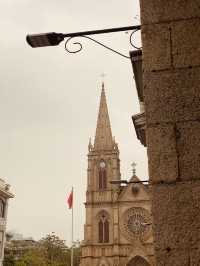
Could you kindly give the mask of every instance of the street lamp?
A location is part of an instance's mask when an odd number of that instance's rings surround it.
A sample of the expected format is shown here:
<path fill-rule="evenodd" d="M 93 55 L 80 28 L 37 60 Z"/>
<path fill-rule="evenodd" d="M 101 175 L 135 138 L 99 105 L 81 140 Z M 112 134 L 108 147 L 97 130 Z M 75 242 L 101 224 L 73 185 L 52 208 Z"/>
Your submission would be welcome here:
<path fill-rule="evenodd" d="M 40 47 L 51 46 L 55 46 L 60 44 L 64 39 L 63 34 L 61 34 L 53 32 L 48 32 L 50 33 L 38 34 L 27 35 L 26 40 L 29 45 L 33 48 Z"/>
<path fill-rule="evenodd" d="M 112 184 L 128 184 L 128 181 L 126 180 L 113 180 L 109 182 Z"/>
<path fill-rule="evenodd" d="M 134 181 L 120 180 L 113 180 L 109 182 L 112 184 L 127 184 L 134 183 L 132 184 L 143 183 L 149 183 L 149 180 L 138 180 Z"/>
<path fill-rule="evenodd" d="M 67 38 L 66 42 L 65 43 L 65 49 L 70 53 L 76 53 L 82 50 L 82 44 L 78 42 L 73 43 L 80 46 L 79 47 L 78 49 L 74 51 L 69 50 L 67 46 L 68 42 L 73 38 L 77 37 L 81 37 L 86 38 L 112 51 L 113 52 L 118 54 L 126 58 L 130 59 L 132 57 L 123 54 L 113 49 L 90 37 L 88 36 L 93 35 L 118 32 L 126 31 L 124 32 L 131 31 L 133 32 L 130 35 L 130 43 L 134 48 L 138 49 L 133 43 L 132 37 L 135 32 L 141 29 L 141 25 L 136 25 L 132 26 L 128 26 L 124 27 L 113 28 L 98 30 L 87 31 L 68 33 L 60 33 L 52 32 L 37 34 L 29 34 L 26 36 L 26 40 L 29 45 L 33 48 L 51 46 L 56 46 L 58 45 Z"/>

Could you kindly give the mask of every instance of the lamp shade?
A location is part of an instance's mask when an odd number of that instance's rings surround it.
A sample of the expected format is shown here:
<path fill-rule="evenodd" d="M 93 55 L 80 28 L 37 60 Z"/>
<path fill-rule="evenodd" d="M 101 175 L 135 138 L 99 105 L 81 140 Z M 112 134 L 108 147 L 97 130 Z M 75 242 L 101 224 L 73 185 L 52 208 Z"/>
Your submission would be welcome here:
<path fill-rule="evenodd" d="M 34 34 L 28 35 L 26 36 L 26 40 L 29 45 L 34 48 L 41 47 L 50 46 L 54 46 L 59 45 L 60 42 L 64 40 L 63 34 L 61 34 L 53 32 L 48 32 L 50 33 Z"/>

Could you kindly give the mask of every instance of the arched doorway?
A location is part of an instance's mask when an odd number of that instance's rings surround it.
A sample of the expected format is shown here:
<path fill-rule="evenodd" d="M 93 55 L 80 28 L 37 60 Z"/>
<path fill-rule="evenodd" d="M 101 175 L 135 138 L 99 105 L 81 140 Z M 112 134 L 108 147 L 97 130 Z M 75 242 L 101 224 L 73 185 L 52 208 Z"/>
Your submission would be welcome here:
<path fill-rule="evenodd" d="M 143 258 L 139 256 L 137 256 L 132 259 L 131 260 L 127 265 L 128 266 L 150 266 L 150 264 Z"/>

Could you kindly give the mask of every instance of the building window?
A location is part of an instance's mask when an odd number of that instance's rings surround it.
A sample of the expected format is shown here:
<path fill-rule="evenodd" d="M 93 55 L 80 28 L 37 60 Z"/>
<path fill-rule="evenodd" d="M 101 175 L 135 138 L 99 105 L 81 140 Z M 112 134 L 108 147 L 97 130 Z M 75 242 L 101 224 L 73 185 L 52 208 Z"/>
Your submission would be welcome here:
<path fill-rule="evenodd" d="M 107 187 L 107 181 L 106 170 L 104 169 L 100 169 L 99 172 L 99 189 L 106 189 Z"/>
<path fill-rule="evenodd" d="M 99 167 L 100 165 L 99 170 L 99 189 L 103 190 L 107 188 L 107 176 L 106 169 L 106 165 L 104 161 L 101 161 Z"/>
<path fill-rule="evenodd" d="M 98 225 L 99 229 L 99 242 L 102 243 L 103 243 L 103 222 L 104 221 L 100 220 Z"/>
<path fill-rule="evenodd" d="M 98 227 L 99 231 L 98 229 L 99 235 L 99 243 L 108 243 L 109 241 L 109 223 L 107 215 L 106 215 L 103 213 L 102 213 L 99 218 Z"/>
<path fill-rule="evenodd" d="M 5 203 L 1 198 L 0 200 L 0 218 L 3 218 L 5 215 Z"/>

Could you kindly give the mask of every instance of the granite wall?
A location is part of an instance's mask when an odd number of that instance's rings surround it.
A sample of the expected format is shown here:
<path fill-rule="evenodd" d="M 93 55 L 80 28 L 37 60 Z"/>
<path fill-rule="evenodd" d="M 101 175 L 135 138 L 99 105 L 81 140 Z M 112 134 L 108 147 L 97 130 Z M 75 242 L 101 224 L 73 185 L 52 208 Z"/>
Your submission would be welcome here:
<path fill-rule="evenodd" d="M 141 9 L 143 56 L 143 86 L 145 101 L 147 145 L 150 178 L 152 185 L 152 209 L 154 224 L 154 237 L 157 266 L 200 266 L 200 260 L 200 0 L 140 0 Z"/>

